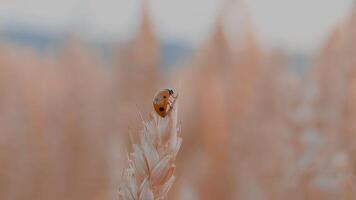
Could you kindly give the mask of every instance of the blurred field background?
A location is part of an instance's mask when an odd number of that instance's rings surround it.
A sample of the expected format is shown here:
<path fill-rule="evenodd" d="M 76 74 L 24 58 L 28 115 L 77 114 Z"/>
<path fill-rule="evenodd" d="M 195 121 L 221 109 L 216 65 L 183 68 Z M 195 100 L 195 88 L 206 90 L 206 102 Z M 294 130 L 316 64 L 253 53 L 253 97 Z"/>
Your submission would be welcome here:
<path fill-rule="evenodd" d="M 226 0 L 192 1 L 188 9 L 176 10 L 177 1 L 108 1 L 76 1 L 65 10 L 59 1 L 5 1 L 0 1 L 0 125 L 0 200 L 82 200 L 116 199 L 122 171 L 126 164 L 129 147 L 129 133 L 136 133 L 142 125 L 139 111 L 146 120 L 152 110 L 152 99 L 157 90 L 168 87 L 178 88 L 180 94 L 179 113 L 182 124 L 183 145 L 177 161 L 177 180 L 170 192 L 169 199 L 194 200 L 236 199 L 241 200 L 356 200 L 356 5 L 351 1 L 323 1 L 302 1 L 298 4 L 291 1 Z M 182 28 L 182 35 L 189 35 L 189 27 L 195 30 L 193 36 L 185 41 L 176 37 L 170 27 Z M 126 33 L 116 35 L 111 26 L 117 22 Z M 111 17 L 100 21 L 100 10 Z M 266 24 L 261 15 L 275 17 Z M 292 14 L 285 10 L 286 6 L 295 9 Z"/>

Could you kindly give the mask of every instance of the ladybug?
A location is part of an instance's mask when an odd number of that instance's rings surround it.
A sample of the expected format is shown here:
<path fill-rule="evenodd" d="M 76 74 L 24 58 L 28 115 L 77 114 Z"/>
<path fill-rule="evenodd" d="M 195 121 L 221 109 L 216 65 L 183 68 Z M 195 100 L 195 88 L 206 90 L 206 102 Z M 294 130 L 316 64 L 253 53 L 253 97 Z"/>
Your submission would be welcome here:
<path fill-rule="evenodd" d="M 172 109 L 176 99 L 177 99 L 178 95 L 171 89 L 163 89 L 156 94 L 153 101 L 153 106 L 158 115 L 162 117 L 165 117 Z"/>

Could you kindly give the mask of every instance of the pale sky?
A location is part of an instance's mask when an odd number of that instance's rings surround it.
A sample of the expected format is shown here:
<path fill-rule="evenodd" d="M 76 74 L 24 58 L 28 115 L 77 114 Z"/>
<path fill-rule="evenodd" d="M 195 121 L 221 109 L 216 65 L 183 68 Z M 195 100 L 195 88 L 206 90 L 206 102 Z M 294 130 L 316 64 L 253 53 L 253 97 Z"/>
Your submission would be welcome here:
<path fill-rule="evenodd" d="M 41 27 L 48 27 L 55 30 L 69 29 L 73 28 L 91 37 L 116 38 L 125 39 L 134 31 L 138 20 L 139 0 L 0 0 L 0 24 L 11 21 L 27 23 Z M 258 34 L 266 44 L 294 50 L 308 50 L 317 48 L 325 38 L 329 30 L 340 20 L 349 13 L 352 6 L 352 0 L 245 0 Z M 157 33 L 161 39 L 177 39 L 186 41 L 197 46 L 206 37 L 217 14 L 221 8 L 223 0 L 147 0 L 148 2 Z"/>

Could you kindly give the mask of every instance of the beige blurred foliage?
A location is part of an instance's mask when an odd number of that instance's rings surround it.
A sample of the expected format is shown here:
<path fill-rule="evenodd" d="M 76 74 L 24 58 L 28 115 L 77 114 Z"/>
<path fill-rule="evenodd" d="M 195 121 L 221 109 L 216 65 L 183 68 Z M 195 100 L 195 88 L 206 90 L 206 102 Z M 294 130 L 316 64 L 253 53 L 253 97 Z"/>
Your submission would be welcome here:
<path fill-rule="evenodd" d="M 74 34 L 69 36 L 57 52 L 48 52 L 40 56 L 34 50 L 2 42 L 0 48 L 0 199 L 9 200 L 26 199 L 30 200 L 83 199 L 89 200 L 117 199 L 120 179 L 129 151 L 129 133 L 136 137 L 137 131 L 142 127 L 140 115 L 146 118 L 152 110 L 152 98 L 157 90 L 169 86 L 179 90 L 183 145 L 176 162 L 176 180 L 169 194 L 169 199 L 196 200 L 236 199 L 247 200 L 271 199 L 312 200 L 340 199 L 351 200 L 356 199 L 356 135 L 356 6 L 350 15 L 336 26 L 314 61 L 312 69 L 299 76 L 288 71 L 288 57 L 281 51 L 272 50 L 262 46 L 247 12 L 240 12 L 244 21 L 233 25 L 241 28 L 238 36 L 232 39 L 225 22 L 227 16 L 233 12 L 229 6 L 224 7 L 212 27 L 211 34 L 193 54 L 192 58 L 182 61 L 180 66 L 169 72 L 161 72 L 159 43 L 147 5 L 142 4 L 140 21 L 134 36 L 126 45 L 115 45 L 114 63 L 106 63 L 99 59 L 91 49 Z"/>

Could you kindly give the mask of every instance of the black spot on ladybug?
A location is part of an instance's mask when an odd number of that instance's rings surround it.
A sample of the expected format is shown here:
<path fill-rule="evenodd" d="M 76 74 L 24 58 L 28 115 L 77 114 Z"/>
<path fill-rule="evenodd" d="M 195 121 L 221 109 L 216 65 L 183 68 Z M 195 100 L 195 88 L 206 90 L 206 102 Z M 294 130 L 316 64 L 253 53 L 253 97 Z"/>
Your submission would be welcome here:
<path fill-rule="evenodd" d="M 162 97 L 165 99 L 168 97 L 164 96 Z"/>
<path fill-rule="evenodd" d="M 160 111 L 164 111 L 164 108 L 162 107 L 159 108 Z"/>

